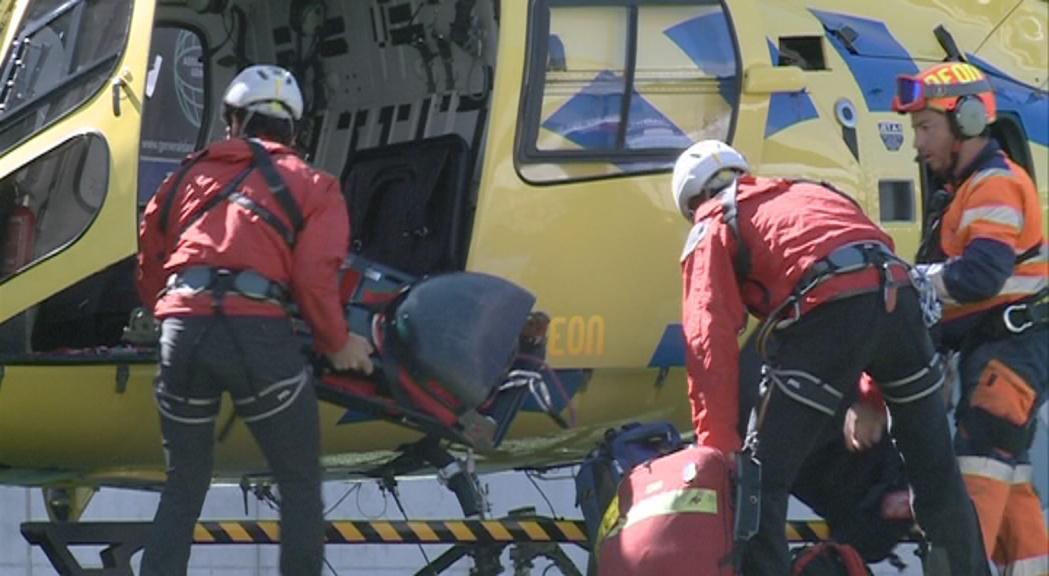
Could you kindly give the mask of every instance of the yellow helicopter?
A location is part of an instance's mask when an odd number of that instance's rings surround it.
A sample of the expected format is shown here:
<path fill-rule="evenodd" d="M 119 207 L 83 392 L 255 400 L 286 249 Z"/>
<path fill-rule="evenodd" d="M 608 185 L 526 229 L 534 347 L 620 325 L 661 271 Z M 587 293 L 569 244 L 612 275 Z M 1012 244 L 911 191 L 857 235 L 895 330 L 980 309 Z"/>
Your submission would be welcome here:
<path fill-rule="evenodd" d="M 921 232 L 923 202 L 933 192 L 911 149 L 909 124 L 890 109 L 894 77 L 952 57 L 974 63 L 989 75 L 1000 100 L 994 134 L 1013 158 L 1032 172 L 1045 207 L 1049 177 L 1049 25 L 1044 0 L 981 1 L 895 0 L 861 3 L 829 0 L 9 0 L 0 3 L 0 356 L 0 483 L 35 486 L 66 495 L 50 510 L 64 519 L 77 519 L 95 486 L 158 486 L 165 474 L 153 393 L 154 352 L 121 345 L 122 332 L 134 307 L 133 263 L 139 214 L 159 183 L 190 153 L 223 134 L 218 104 L 223 88 L 238 70 L 254 62 L 276 62 L 294 71 L 306 89 L 307 111 L 299 144 L 311 162 L 351 182 L 360 168 L 436 150 L 416 193 L 427 208 L 391 203 L 355 214 L 354 249 L 369 256 L 369 230 L 395 235 L 377 259 L 424 273 L 458 270 L 493 274 L 530 290 L 547 316 L 546 357 L 561 384 L 550 391 L 553 412 L 573 422 L 566 430 L 528 401 L 498 448 L 477 456 L 484 470 L 551 466 L 580 460 L 606 428 L 626 421 L 663 418 L 689 429 L 680 323 L 679 251 L 687 231 L 667 193 L 670 167 L 679 152 L 693 141 L 715 137 L 733 143 L 762 175 L 794 175 L 832 181 L 857 199 L 896 239 L 902 254 L 914 254 Z M 397 456 L 397 448 L 420 437 L 420 431 L 322 402 L 323 462 L 332 478 L 369 470 Z M 243 424 L 230 419 L 214 454 L 216 480 L 233 480 L 265 472 L 265 462 Z"/>

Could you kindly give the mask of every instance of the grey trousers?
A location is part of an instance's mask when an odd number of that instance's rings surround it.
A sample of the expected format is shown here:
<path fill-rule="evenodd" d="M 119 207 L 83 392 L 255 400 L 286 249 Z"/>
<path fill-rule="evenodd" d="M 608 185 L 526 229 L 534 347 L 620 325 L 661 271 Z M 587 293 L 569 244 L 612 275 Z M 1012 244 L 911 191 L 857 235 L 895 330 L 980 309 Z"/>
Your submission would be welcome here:
<path fill-rule="evenodd" d="M 156 391 L 168 475 L 142 558 L 140 576 L 179 576 L 186 575 L 194 526 L 198 519 L 210 484 L 214 459 L 215 421 L 224 391 L 230 394 L 238 415 L 245 421 L 269 464 L 279 488 L 281 532 L 280 545 L 280 567 L 282 575 L 320 576 L 323 567 L 324 543 L 319 454 L 320 439 L 317 402 L 301 350 L 287 318 L 263 317 L 196 317 L 171 317 L 163 320 Z"/>

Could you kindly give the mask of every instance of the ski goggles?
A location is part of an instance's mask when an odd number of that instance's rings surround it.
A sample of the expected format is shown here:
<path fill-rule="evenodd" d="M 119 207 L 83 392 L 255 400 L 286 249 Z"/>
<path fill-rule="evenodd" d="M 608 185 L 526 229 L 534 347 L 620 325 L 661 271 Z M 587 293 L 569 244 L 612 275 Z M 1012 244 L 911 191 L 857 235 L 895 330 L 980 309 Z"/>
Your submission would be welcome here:
<path fill-rule="evenodd" d="M 897 78 L 896 91 L 893 101 L 893 110 L 902 113 L 907 113 L 921 110 L 928 106 L 928 101 L 954 97 L 970 96 L 993 91 L 990 82 L 985 78 L 973 82 L 948 84 L 926 83 L 923 78 L 911 76 L 901 76 Z"/>

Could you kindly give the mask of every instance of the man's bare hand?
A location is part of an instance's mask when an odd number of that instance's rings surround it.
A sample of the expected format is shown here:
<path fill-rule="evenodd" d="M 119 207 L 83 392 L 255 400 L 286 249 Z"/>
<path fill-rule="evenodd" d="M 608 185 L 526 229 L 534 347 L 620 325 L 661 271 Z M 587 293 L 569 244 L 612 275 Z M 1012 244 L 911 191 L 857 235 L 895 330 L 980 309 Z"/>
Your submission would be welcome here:
<path fill-rule="evenodd" d="M 880 410 L 862 402 L 857 402 L 850 407 L 846 414 L 844 424 L 844 436 L 846 445 L 849 450 L 856 452 L 868 449 L 876 445 L 881 439 L 886 428 L 887 418 L 884 410 Z"/>
<path fill-rule="evenodd" d="M 354 370 L 367 374 L 371 374 L 373 370 L 373 365 L 369 356 L 373 353 L 374 349 L 371 343 L 366 338 L 350 332 L 348 343 L 338 352 L 326 354 L 334 369 L 338 371 Z"/>

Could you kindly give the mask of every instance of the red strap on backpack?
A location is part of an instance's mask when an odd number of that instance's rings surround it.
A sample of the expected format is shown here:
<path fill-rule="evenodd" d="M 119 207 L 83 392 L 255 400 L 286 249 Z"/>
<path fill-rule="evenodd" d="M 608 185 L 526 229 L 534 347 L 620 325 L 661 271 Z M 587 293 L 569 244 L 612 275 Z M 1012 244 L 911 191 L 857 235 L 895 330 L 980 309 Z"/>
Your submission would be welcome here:
<path fill-rule="evenodd" d="M 837 557 L 844 567 L 848 576 L 867 576 L 871 574 L 862 558 L 856 550 L 848 545 L 831 542 L 823 542 L 805 549 L 797 558 L 792 568 L 792 576 L 801 576 L 804 572 L 806 567 L 815 560 L 822 557 Z"/>

